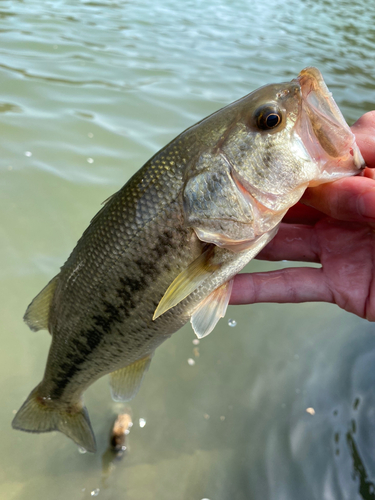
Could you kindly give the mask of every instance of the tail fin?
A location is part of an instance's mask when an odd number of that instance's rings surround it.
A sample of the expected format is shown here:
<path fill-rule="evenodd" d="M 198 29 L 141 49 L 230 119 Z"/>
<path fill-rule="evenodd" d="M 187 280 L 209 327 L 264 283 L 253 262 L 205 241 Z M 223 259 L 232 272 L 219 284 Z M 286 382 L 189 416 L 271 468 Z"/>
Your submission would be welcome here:
<path fill-rule="evenodd" d="M 12 428 L 35 433 L 54 431 L 59 431 L 63 433 L 78 445 L 84 447 L 88 452 L 96 452 L 96 444 L 94 435 L 86 408 L 84 407 L 76 412 L 70 412 L 65 408 L 57 408 L 42 402 L 39 398 L 37 392 L 38 387 L 33 390 L 12 421 Z"/>

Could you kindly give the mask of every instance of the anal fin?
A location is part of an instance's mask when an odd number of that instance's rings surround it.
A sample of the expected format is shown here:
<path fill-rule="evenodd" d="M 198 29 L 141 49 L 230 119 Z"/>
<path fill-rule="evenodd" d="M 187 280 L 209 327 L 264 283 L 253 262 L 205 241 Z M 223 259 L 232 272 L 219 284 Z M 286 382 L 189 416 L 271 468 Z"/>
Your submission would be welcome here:
<path fill-rule="evenodd" d="M 202 301 L 194 312 L 190 320 L 194 331 L 197 337 L 200 339 L 208 335 L 213 330 L 220 318 L 224 317 L 225 315 L 231 294 L 233 283 L 233 279 L 230 280 L 216 289 Z"/>
<path fill-rule="evenodd" d="M 110 373 L 110 379 L 111 395 L 114 401 L 121 402 L 125 402 L 131 400 L 137 393 L 139 389 L 145 373 L 148 369 L 150 364 L 152 355 L 150 355 L 139 360 L 123 368 Z"/>
<path fill-rule="evenodd" d="M 59 275 L 57 275 L 51 280 L 33 300 L 28 307 L 24 316 L 24 320 L 27 324 L 31 330 L 36 331 L 43 329 L 48 329 L 48 324 L 49 314 L 51 303 L 56 287 Z"/>

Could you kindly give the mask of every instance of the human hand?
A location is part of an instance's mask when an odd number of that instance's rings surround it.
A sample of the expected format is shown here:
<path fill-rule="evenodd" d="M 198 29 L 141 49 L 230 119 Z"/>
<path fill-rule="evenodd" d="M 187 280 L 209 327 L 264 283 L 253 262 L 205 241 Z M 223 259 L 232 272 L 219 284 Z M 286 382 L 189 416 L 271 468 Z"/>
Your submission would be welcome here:
<path fill-rule="evenodd" d="M 275 238 L 267 245 L 256 258 L 275 261 L 281 260 L 315 262 L 322 264 L 322 268 L 298 267 L 263 273 L 241 274 L 235 277 L 230 304 L 248 304 L 262 302 L 293 303 L 317 301 L 335 303 L 344 309 L 370 321 L 375 321 L 375 110 L 362 116 L 352 127 L 359 147 L 368 167 L 363 171 L 362 176 L 349 177 L 308 189 L 300 202 L 288 211 Z"/>

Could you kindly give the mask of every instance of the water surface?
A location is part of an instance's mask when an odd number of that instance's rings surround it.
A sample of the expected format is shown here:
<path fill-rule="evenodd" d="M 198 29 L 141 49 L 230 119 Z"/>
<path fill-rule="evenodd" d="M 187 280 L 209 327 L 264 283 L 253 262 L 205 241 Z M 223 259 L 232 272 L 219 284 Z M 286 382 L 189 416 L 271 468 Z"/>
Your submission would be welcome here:
<path fill-rule="evenodd" d="M 74 444 L 60 434 L 32 435 L 10 430 L 12 415 L 42 376 L 51 337 L 46 332 L 32 333 L 21 320 L 28 303 L 60 268 L 102 201 L 119 188 L 150 156 L 188 126 L 212 112 L 264 84 L 292 79 L 304 66 L 316 65 L 322 72 L 349 124 L 374 107 L 375 83 L 375 5 L 367 1 L 300 0 L 257 2 L 218 0 L 175 2 L 60 0 L 0 1 L 0 128 L 1 138 L 0 173 L 2 349 L 0 355 L 0 378 L 2 401 L 0 412 L 0 500 L 55 500 L 97 498 L 115 500 L 261 500 L 366 500 L 375 498 L 375 338 L 373 325 L 328 304 L 279 305 L 265 304 L 231 308 L 212 334 L 195 346 L 189 325 L 158 349 L 140 392 L 131 405 L 134 425 L 129 436 L 129 453 L 111 467 L 103 463 L 110 426 L 119 407 L 111 402 L 106 377 L 92 386 L 85 395 L 99 449 L 97 455 L 80 454 Z M 255 262 L 250 269 L 275 269 L 279 265 Z M 236 319 L 236 327 L 227 325 L 230 318 Z"/>

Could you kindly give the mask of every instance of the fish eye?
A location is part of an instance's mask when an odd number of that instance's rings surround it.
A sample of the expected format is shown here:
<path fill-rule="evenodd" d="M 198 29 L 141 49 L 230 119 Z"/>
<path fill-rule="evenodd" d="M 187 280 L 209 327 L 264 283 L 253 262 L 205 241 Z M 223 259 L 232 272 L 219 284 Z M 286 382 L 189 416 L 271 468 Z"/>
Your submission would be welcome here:
<path fill-rule="evenodd" d="M 268 130 L 276 128 L 280 124 L 282 120 L 282 116 L 281 112 L 277 107 L 273 106 L 266 106 L 261 108 L 257 111 L 255 116 L 257 127 L 262 130 Z"/>

